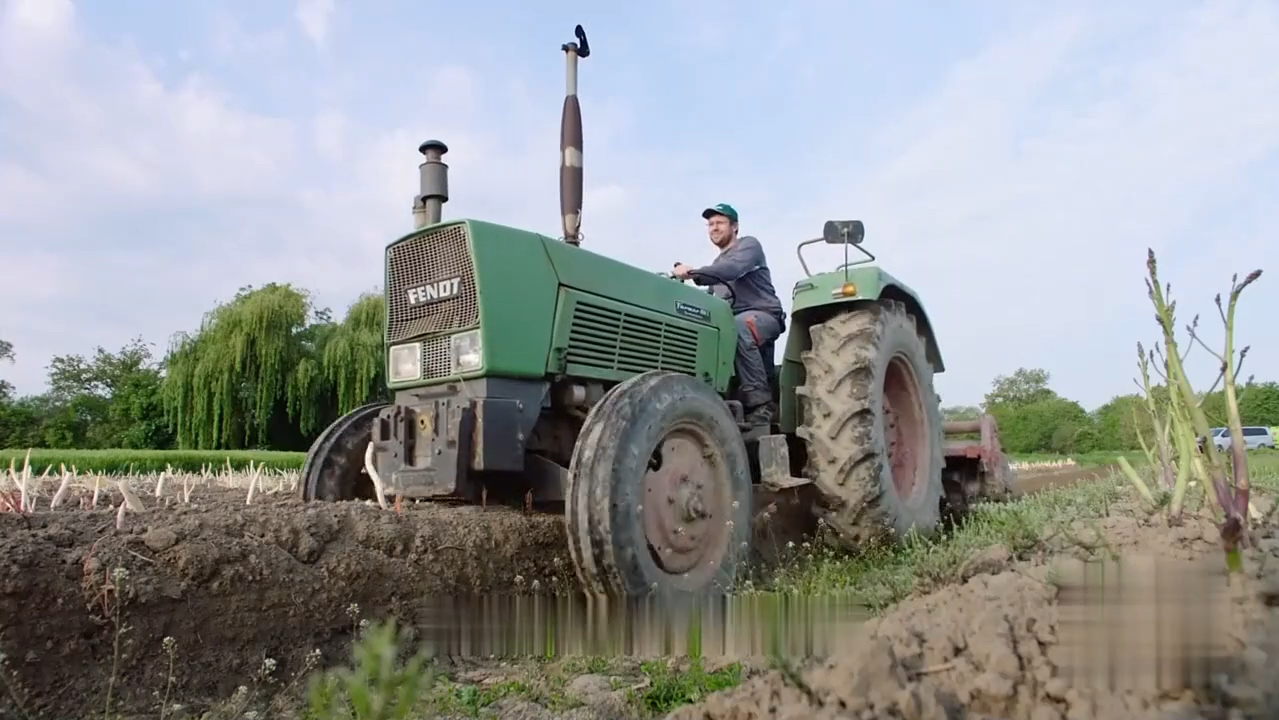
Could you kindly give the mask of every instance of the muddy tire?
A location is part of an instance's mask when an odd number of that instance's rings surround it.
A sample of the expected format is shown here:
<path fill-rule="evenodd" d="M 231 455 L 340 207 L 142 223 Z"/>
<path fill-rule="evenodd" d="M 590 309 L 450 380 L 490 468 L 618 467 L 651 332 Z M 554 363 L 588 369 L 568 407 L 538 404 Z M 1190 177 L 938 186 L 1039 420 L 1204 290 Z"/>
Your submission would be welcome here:
<path fill-rule="evenodd" d="M 570 551 L 583 591 L 598 596 L 627 597 L 655 594 L 668 597 L 729 590 L 748 554 L 753 482 L 746 448 L 729 408 L 710 386 L 688 375 L 649 371 L 615 386 L 594 406 L 585 421 L 570 462 L 566 508 L 566 526 Z"/>
<path fill-rule="evenodd" d="M 933 387 L 933 371 L 926 355 L 926 342 L 903 303 L 886 301 L 845 312 L 809 328 L 812 347 L 801 355 L 806 373 L 805 384 L 796 388 L 802 421 L 796 432 L 808 447 L 806 472 L 817 490 L 818 513 L 847 550 L 858 551 L 878 542 L 902 537 L 912 529 L 923 536 L 932 533 L 940 523 L 943 486 L 943 434 L 939 400 Z"/>
<path fill-rule="evenodd" d="M 357 408 L 336 420 L 320 434 L 309 449 L 302 469 L 298 492 L 304 501 L 341 501 L 375 499 L 373 484 L 364 469 L 364 454 L 371 437 L 373 422 L 387 403 L 374 403 Z"/>

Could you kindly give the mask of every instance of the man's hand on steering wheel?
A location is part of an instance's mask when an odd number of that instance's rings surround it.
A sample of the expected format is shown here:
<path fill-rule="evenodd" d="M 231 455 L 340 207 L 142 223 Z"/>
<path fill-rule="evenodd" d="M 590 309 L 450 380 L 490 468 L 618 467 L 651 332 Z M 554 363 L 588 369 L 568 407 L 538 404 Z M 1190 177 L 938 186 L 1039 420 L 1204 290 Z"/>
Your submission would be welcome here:
<path fill-rule="evenodd" d="M 731 304 L 735 304 L 735 291 L 727 284 L 715 282 L 708 285 L 706 292 L 725 300 Z M 676 263 L 670 276 L 675 279 L 683 281 L 692 279 L 693 275 L 696 274 L 696 269 L 690 267 L 682 263 Z M 715 291 L 719 288 L 723 288 L 723 295 Z"/>

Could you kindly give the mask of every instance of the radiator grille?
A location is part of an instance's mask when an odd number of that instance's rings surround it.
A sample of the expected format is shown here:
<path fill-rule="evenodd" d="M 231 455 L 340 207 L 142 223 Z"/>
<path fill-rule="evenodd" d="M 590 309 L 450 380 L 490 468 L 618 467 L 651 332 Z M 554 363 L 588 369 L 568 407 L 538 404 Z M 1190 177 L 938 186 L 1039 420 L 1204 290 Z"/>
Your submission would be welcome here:
<path fill-rule="evenodd" d="M 453 225 L 395 245 L 387 249 L 386 257 L 388 289 L 387 305 L 388 321 L 388 342 L 393 343 L 427 334 L 461 330 L 474 326 L 479 320 L 478 297 L 473 264 L 465 225 Z M 460 279 L 456 295 L 435 302 L 412 305 L 409 299 L 409 290 L 454 278 Z"/>
<path fill-rule="evenodd" d="M 432 380 L 446 378 L 451 375 L 451 350 L 450 345 L 451 335 L 447 335 L 428 339 L 422 343 L 422 356 L 423 380 Z"/>
<path fill-rule="evenodd" d="M 694 374 L 697 366 L 697 331 L 666 322 L 635 315 L 589 303 L 579 302 L 575 306 L 565 358 L 568 363 L 595 368 L 633 373 L 655 370 L 664 370 Z"/>

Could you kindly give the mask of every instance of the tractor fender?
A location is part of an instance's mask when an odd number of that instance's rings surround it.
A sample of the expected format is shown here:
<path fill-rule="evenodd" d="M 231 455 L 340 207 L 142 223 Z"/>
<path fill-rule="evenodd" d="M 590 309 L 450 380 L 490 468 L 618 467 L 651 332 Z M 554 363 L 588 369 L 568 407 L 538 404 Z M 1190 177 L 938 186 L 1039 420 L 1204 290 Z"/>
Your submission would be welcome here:
<path fill-rule="evenodd" d="M 901 302 L 916 320 L 916 326 L 926 343 L 926 358 L 935 373 L 942 373 L 946 368 L 935 332 L 921 300 L 911 288 L 878 267 L 854 267 L 847 272 L 839 271 L 816 275 L 796 283 L 792 295 L 792 309 L 779 376 L 780 396 L 780 424 L 783 432 L 794 432 L 798 413 L 793 388 L 803 384 L 805 376 L 800 354 L 810 347 L 809 327 L 827 320 L 843 310 L 889 300 Z M 854 285 L 855 295 L 839 296 L 838 291 L 847 284 Z"/>

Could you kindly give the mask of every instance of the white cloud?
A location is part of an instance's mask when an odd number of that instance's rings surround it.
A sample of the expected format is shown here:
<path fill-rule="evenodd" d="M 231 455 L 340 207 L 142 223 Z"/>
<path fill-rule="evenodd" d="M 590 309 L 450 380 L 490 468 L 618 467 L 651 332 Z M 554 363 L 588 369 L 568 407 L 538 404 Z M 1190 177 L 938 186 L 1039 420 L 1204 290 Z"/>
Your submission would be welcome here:
<path fill-rule="evenodd" d="M 74 8 L 70 0 L 9 0 L 3 7 L 6 26 L 46 37 L 62 35 L 71 25 L 74 19 Z"/>
<path fill-rule="evenodd" d="M 298 0 L 295 10 L 295 16 L 302 28 L 304 33 L 318 46 L 323 46 L 328 36 L 330 20 L 335 9 L 335 0 Z"/>
<path fill-rule="evenodd" d="M 25 167 L 3 173 L 6 185 L 27 196 L 26 214 L 39 213 L 52 223 L 51 212 L 61 212 L 68 203 L 144 205 L 161 201 L 206 203 L 255 196 L 285 182 L 281 175 L 297 149 L 296 130 L 290 121 L 257 114 L 237 108 L 234 101 L 199 74 L 189 74 L 176 83 L 165 84 L 143 61 L 126 51 L 99 47 L 83 41 L 70 27 L 57 34 L 55 42 L 44 43 L 28 33 L 22 12 L 0 28 L 0 37 L 18 39 L 17 43 L 0 48 L 0 94 L 21 108 L 14 131 L 20 132 L 29 158 Z M 31 55 L 40 56 L 41 62 L 31 62 Z"/>

